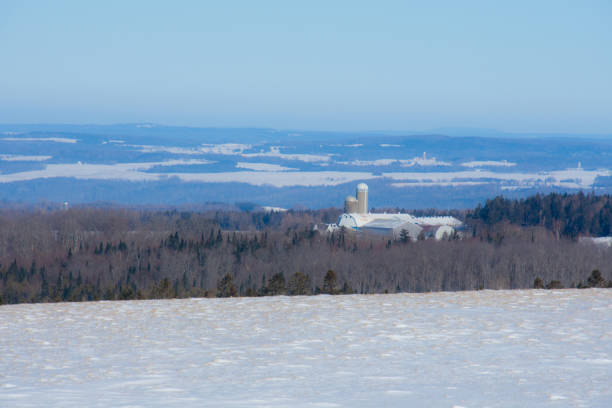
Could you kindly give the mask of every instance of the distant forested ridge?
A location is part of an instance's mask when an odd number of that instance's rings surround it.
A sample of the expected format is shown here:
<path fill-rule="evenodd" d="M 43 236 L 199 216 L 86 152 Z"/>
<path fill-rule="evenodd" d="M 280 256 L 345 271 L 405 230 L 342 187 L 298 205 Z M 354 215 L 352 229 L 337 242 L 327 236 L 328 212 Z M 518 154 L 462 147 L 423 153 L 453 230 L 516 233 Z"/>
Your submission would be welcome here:
<path fill-rule="evenodd" d="M 536 195 L 525 199 L 511 200 L 500 196 L 487 201 L 484 206 L 479 206 L 470 214 L 471 218 L 478 219 L 490 226 L 504 221 L 523 226 L 543 226 L 549 229 L 559 236 L 574 238 L 580 235 L 603 236 L 609 236 L 612 231 L 612 196 L 607 195 L 584 194 L 580 192 L 576 194 L 560 194 Z"/>
<path fill-rule="evenodd" d="M 589 229 L 595 216 L 605 218 L 610 197 L 578 194 L 539 196 L 520 201 L 496 198 L 466 215 L 467 228 L 463 239 L 404 241 L 393 241 L 384 236 L 358 234 L 342 229 L 328 235 L 313 229 L 316 224 L 333 222 L 340 213 L 339 209 L 277 213 L 226 211 L 191 212 L 111 209 L 75 208 L 64 211 L 28 210 L 0 210 L 0 303 L 106 300 L 216 296 L 248 296 L 412 292 L 523 288 L 604 287 L 612 283 L 612 248 L 578 243 L 571 238 Z M 583 221 L 578 229 L 572 207 L 579 210 Z"/>

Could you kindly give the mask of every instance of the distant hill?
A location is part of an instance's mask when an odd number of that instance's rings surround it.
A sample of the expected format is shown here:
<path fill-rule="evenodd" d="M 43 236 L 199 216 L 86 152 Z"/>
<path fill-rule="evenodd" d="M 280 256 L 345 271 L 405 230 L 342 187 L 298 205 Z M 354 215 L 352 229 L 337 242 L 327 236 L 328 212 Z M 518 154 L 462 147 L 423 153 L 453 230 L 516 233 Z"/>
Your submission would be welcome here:
<path fill-rule="evenodd" d="M 145 123 L 112 125 L 0 125 L 0 202 L 11 203 L 67 202 L 72 203 L 110 202 L 119 205 L 196 205 L 208 202 L 234 203 L 248 201 L 261 206 L 275 206 L 287 208 L 322 208 L 340 205 L 358 182 L 367 182 L 371 190 L 370 204 L 375 207 L 432 208 L 470 208 L 490 197 L 500 195 L 516 199 L 539 193 L 593 191 L 599 194 L 612 193 L 612 139 L 561 135 L 532 136 L 507 134 L 485 130 L 463 130 L 455 136 L 409 132 L 326 132 L 248 128 L 203 128 L 168 126 Z"/>

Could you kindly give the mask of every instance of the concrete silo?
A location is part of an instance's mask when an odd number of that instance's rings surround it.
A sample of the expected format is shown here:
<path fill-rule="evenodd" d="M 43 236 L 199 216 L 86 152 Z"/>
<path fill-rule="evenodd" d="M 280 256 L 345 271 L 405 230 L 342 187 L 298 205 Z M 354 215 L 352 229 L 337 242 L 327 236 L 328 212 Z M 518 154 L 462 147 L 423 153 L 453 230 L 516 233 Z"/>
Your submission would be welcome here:
<path fill-rule="evenodd" d="M 367 214 L 369 209 L 368 204 L 368 187 L 365 183 L 361 183 L 357 185 L 357 209 L 359 214 Z"/>
<path fill-rule="evenodd" d="M 357 213 L 358 211 L 358 203 L 356 198 L 352 196 L 347 196 L 345 199 L 345 207 L 344 209 L 345 213 Z"/>

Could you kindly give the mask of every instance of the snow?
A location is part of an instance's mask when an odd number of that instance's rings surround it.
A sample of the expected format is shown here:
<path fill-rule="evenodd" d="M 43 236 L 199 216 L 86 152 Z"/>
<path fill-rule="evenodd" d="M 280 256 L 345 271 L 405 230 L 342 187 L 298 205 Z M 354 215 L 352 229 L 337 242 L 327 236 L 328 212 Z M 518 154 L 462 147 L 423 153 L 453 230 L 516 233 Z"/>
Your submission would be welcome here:
<path fill-rule="evenodd" d="M 410 214 L 404 213 L 370 213 L 366 214 L 354 213 L 344 213 L 339 217 L 338 224 L 340 226 L 360 228 L 376 221 L 383 221 L 390 226 L 403 224 L 407 222 L 416 223 L 416 217 Z"/>
<path fill-rule="evenodd" d="M 343 213 L 338 220 L 338 225 L 346 227 L 354 228 L 373 227 L 375 223 L 377 228 L 392 228 L 409 222 L 414 224 L 426 226 L 449 226 L 458 227 L 462 225 L 462 221 L 450 216 L 442 216 L 416 217 L 410 214 L 404 213 L 369 213 L 365 214 L 355 213 Z"/>
<path fill-rule="evenodd" d="M 305 154 L 294 154 L 280 153 L 280 146 L 271 146 L 268 152 L 248 153 L 243 153 L 242 157 L 248 158 L 259 157 L 271 157 L 283 159 L 283 160 L 300 161 L 308 163 L 325 162 L 330 161 L 330 154 L 323 155 Z"/>
<path fill-rule="evenodd" d="M 220 183 L 238 182 L 257 186 L 268 185 L 278 187 L 301 186 L 334 186 L 350 182 L 384 178 L 390 179 L 392 187 L 468 186 L 497 182 L 504 189 L 513 189 L 543 186 L 553 186 L 584 189 L 593 187 L 597 176 L 610 176 L 612 172 L 608 169 L 586 170 L 579 168 L 536 173 L 506 172 L 497 172 L 479 169 L 460 171 L 438 172 L 396 172 L 382 173 L 339 171 L 288 171 L 292 168 L 263 163 L 238 163 L 238 167 L 248 168 L 255 171 L 245 171 L 206 173 L 195 172 L 169 173 L 144 172 L 158 166 L 209 164 L 216 162 L 203 159 L 183 160 L 185 159 L 154 162 L 103 164 L 68 163 L 58 164 L 48 164 L 42 169 L 4 174 L 0 173 L 0 183 L 5 183 L 59 177 L 82 179 L 145 181 L 165 180 L 171 176 L 187 182 Z M 311 160 L 320 160 L 306 154 L 286 155 L 279 153 L 281 158 L 306 161 Z M 227 146 L 221 148 L 219 144 L 215 148 L 218 153 L 224 149 L 241 149 Z M 241 155 L 252 157 L 260 153 Z M 320 156 L 326 160 L 330 156 Z"/>
<path fill-rule="evenodd" d="M 437 226 L 449 226 L 458 227 L 462 225 L 461 221 L 451 216 L 429 216 L 425 217 L 415 217 L 415 223 L 420 225 Z"/>
<path fill-rule="evenodd" d="M 265 163 L 243 162 L 239 162 L 235 164 L 237 168 L 243 168 L 252 170 L 257 171 L 284 171 L 297 170 L 299 169 L 287 167 L 276 164 Z"/>
<path fill-rule="evenodd" d="M 173 174 L 168 174 L 146 173 L 145 171 L 158 166 L 164 167 L 182 165 L 192 165 L 209 164 L 214 162 L 202 159 L 185 160 L 184 159 L 155 162 L 103 164 L 92 164 L 79 162 L 66 164 L 52 164 L 46 165 L 44 169 L 4 174 L 0 174 L 0 183 L 6 183 L 38 179 L 67 177 L 68 178 L 83 179 L 116 180 L 141 181 L 159 180 Z"/>
<path fill-rule="evenodd" d="M 473 170 L 442 172 L 396 172 L 384 173 L 383 177 L 391 178 L 392 180 L 409 181 L 409 183 L 394 183 L 394 187 L 410 187 L 462 185 L 469 181 L 476 182 L 493 181 L 503 183 L 502 188 L 520 188 L 540 186 L 553 186 L 571 188 L 591 188 L 598 176 L 610 176 L 612 172 L 607 169 L 587 170 L 577 168 L 535 173 L 517 172 L 498 172 L 477 169 Z"/>
<path fill-rule="evenodd" d="M 517 164 L 513 162 L 509 162 L 506 160 L 498 161 L 490 160 L 484 161 L 471 161 L 460 164 L 465 167 L 475 168 L 476 167 L 513 167 Z"/>
<path fill-rule="evenodd" d="M 408 160 L 400 160 L 402 167 L 423 166 L 450 166 L 451 163 L 443 161 L 438 160 L 434 157 L 428 158 L 425 151 L 422 156 L 423 157 L 418 157 L 418 156 Z"/>
<path fill-rule="evenodd" d="M 13 161 L 39 162 L 48 160 L 52 158 L 52 156 L 42 155 L 20 155 L 4 154 L 0 154 L 0 160 L 12 162 Z"/>
<path fill-rule="evenodd" d="M 263 186 L 265 185 L 277 187 L 304 186 L 334 186 L 346 183 L 376 178 L 373 174 L 364 172 L 346 172 L 322 171 L 318 172 L 298 171 L 269 172 L 265 171 L 237 171 L 235 172 L 203 173 L 173 173 L 172 175 L 184 181 L 189 182 L 225 183 L 234 182 L 244 183 L 257 186 Z"/>
<path fill-rule="evenodd" d="M 586 243 L 590 243 L 603 246 L 612 247 L 612 236 L 608 236 L 606 237 L 581 237 L 579 238 L 579 242 Z"/>
<path fill-rule="evenodd" d="M 399 188 L 408 187 L 468 187 L 480 185 L 489 184 L 488 182 L 457 181 L 448 182 L 444 181 L 437 182 L 433 182 L 417 181 L 419 182 L 401 183 L 391 183 L 391 186 Z"/>
<path fill-rule="evenodd" d="M 198 147 L 184 147 L 170 146 L 148 145 L 125 145 L 126 147 L 130 147 L 138 149 L 138 151 L 145 153 L 159 153 L 161 152 L 175 154 L 197 155 L 206 154 L 233 155 L 239 155 L 245 150 L 251 148 L 251 145 L 232 143 L 227 143 L 225 144 L 204 144 Z"/>
<path fill-rule="evenodd" d="M 376 178 L 372 173 L 360 172 L 337 172 L 267 171 L 263 168 L 259 171 L 245 171 L 206 173 L 189 173 L 179 172 L 173 173 L 147 172 L 156 167 L 164 167 L 182 165 L 192 165 L 211 164 L 216 162 L 203 159 L 180 159 L 154 162 L 103 164 L 75 163 L 46 165 L 44 169 L 4 174 L 0 173 L 0 183 L 8 183 L 38 179 L 57 178 L 69 178 L 91 180 L 159 181 L 173 177 L 186 182 L 221 183 L 239 182 L 259 186 L 268 185 L 277 187 L 300 186 L 332 186 L 355 181 Z"/>
<path fill-rule="evenodd" d="M 542 406 L 609 407 L 612 399 L 609 381 L 612 370 L 612 291 L 605 289 L 541 291 L 537 290 L 460 292 L 418 294 L 168 300 L 14 305 L 0 307 L 0 406 L 23 407 L 131 406 L 338 407 L 403 407 L 410 406 L 451 407 L 455 406 L 538 407 Z"/>
<path fill-rule="evenodd" d="M 387 166 L 398 163 L 403 167 L 424 166 L 450 166 L 452 163 L 438 160 L 434 157 L 428 158 L 424 152 L 422 156 L 418 156 L 411 159 L 403 159 L 385 158 L 373 160 L 364 160 L 342 161 L 337 162 L 337 164 L 360 166 Z"/>
<path fill-rule="evenodd" d="M 240 154 L 246 150 L 253 148 L 249 144 L 233 143 L 215 144 L 203 144 L 200 150 L 204 153 L 210 153 L 226 155 L 236 155 Z"/>
<path fill-rule="evenodd" d="M 52 137 L 43 138 L 29 137 L 6 137 L 0 139 L 4 141 L 27 142 L 49 142 L 64 143 L 68 143 L 72 144 L 77 143 L 77 139 L 68 138 Z"/>
<path fill-rule="evenodd" d="M 289 210 L 281 207 L 265 206 L 263 206 L 262 208 L 264 212 L 269 213 L 273 213 L 286 212 Z"/>
<path fill-rule="evenodd" d="M 393 164 L 399 162 L 399 160 L 390 158 L 391 159 L 386 159 L 382 159 L 370 160 L 362 160 L 344 161 L 340 161 L 336 164 L 346 165 L 361 166 L 388 166 Z"/>

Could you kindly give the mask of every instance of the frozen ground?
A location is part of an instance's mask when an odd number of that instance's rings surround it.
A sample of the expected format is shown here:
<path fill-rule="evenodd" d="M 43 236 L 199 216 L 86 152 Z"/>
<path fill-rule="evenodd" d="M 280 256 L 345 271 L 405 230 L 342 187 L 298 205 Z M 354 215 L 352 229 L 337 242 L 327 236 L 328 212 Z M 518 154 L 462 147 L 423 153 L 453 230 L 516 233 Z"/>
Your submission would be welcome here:
<path fill-rule="evenodd" d="M 202 299 L 21 305 L 0 307 L 0 407 L 41 406 L 200 406 L 251 407 L 255 406 L 354 407 L 553 406 L 612 407 L 612 289 L 593 290 L 527 291 L 488 291 L 455 293 L 218 299 Z"/>

